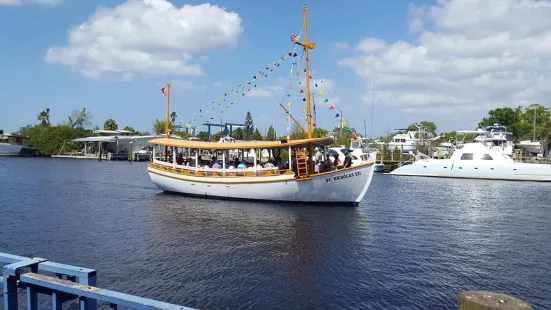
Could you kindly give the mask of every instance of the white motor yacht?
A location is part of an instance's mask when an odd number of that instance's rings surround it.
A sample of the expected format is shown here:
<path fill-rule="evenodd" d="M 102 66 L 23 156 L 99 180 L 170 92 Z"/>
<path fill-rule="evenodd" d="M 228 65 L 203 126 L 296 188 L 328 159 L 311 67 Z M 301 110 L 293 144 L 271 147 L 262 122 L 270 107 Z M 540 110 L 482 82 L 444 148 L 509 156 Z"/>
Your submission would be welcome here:
<path fill-rule="evenodd" d="M 458 146 L 454 152 L 450 159 L 422 159 L 407 165 L 402 166 L 389 173 L 390 175 L 411 176 L 437 177 L 456 178 L 487 179 L 500 180 L 529 181 L 551 181 L 551 165 L 539 164 L 532 164 L 515 162 L 500 150 L 481 142 L 474 142 Z"/>

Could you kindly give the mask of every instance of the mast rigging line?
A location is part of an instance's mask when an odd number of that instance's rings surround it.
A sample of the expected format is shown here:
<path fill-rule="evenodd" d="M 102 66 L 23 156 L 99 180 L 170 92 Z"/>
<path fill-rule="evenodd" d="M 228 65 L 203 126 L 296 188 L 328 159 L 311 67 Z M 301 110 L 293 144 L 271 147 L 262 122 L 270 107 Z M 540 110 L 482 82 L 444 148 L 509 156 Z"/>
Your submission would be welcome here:
<path fill-rule="evenodd" d="M 249 79 L 235 87 L 225 92 L 223 96 L 220 96 L 211 102 L 204 105 L 199 111 L 198 117 L 194 112 L 192 117 L 193 121 L 189 121 L 188 124 L 195 125 L 200 121 L 207 123 L 214 121 L 214 119 L 220 115 L 208 118 L 205 118 L 210 112 L 215 111 L 217 107 L 221 107 L 217 114 L 223 114 L 224 111 L 236 103 L 249 92 L 258 86 L 260 82 L 267 78 L 269 73 L 274 71 L 278 67 L 289 57 L 296 57 L 296 52 L 287 52 L 284 56 L 275 61 L 269 66 L 261 70 L 258 70 L 258 79 L 256 74 L 252 79 Z M 264 77 L 261 80 L 260 77 Z"/>

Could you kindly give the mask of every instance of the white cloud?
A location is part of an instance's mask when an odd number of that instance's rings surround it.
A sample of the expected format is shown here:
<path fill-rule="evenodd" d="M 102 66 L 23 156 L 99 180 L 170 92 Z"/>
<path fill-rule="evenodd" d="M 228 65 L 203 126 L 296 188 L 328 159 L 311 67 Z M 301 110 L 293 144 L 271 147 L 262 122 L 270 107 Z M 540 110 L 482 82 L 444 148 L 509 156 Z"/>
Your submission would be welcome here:
<path fill-rule="evenodd" d="M 342 51 L 345 50 L 349 50 L 351 47 L 351 45 L 347 42 L 335 42 L 331 45 L 334 50 Z"/>
<path fill-rule="evenodd" d="M 207 60 L 206 56 L 197 54 L 218 49 L 235 47 L 242 33 L 241 19 L 237 13 L 229 12 L 222 8 L 212 4 L 188 5 L 176 7 L 166 0 L 129 0 L 113 8 L 100 8 L 85 22 L 69 31 L 68 45 L 61 47 L 50 47 L 45 56 L 45 62 L 65 65 L 87 76 L 96 78 L 105 73 L 167 74 L 199 76 L 205 73 L 198 62 Z"/>
<path fill-rule="evenodd" d="M 176 80 L 172 82 L 173 87 L 180 90 L 186 91 L 205 90 L 208 88 L 204 85 L 199 85 L 191 81 L 187 80 Z"/>
<path fill-rule="evenodd" d="M 463 114 L 485 114 L 488 109 L 505 106 L 528 105 L 534 103 L 547 104 L 551 89 L 551 0 L 440 0 L 436 5 L 417 8 L 410 5 L 410 31 L 419 32 L 414 44 L 403 41 L 387 42 L 377 38 L 366 38 L 356 45 L 357 55 L 342 59 L 338 64 L 353 69 L 366 83 L 365 101 L 371 102 L 371 82 L 375 80 L 375 92 L 378 103 L 399 108 L 407 112 L 445 114 L 458 118 Z"/>
<path fill-rule="evenodd" d="M 43 5 L 47 5 L 54 6 L 62 3 L 62 0 L 25 0 L 27 1 L 21 0 L 0 0 L 0 6 L 5 5 L 21 5 L 25 3 L 35 3 Z"/>
<path fill-rule="evenodd" d="M 246 94 L 247 97 L 254 98 L 274 98 L 274 100 L 277 96 L 281 96 L 283 92 L 283 87 L 277 86 L 265 86 L 261 87 L 256 87 L 251 89 L 251 91 Z"/>
<path fill-rule="evenodd" d="M 220 88 L 224 87 L 224 84 L 220 82 L 216 81 L 218 82 L 214 82 L 213 85 L 215 88 Z"/>
<path fill-rule="evenodd" d="M 24 2 L 21 0 L 0 0 L 0 6 L 3 5 L 20 5 Z"/>

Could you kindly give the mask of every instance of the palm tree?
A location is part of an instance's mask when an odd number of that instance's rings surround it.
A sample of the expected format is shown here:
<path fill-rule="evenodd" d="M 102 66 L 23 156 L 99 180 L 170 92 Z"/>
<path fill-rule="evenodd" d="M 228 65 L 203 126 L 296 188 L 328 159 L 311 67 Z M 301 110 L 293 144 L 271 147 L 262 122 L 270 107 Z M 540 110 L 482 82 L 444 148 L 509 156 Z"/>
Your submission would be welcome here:
<path fill-rule="evenodd" d="M 152 128 L 155 135 L 161 135 L 166 133 L 165 128 L 166 122 L 165 120 L 155 119 L 153 122 L 153 126 Z"/>
<path fill-rule="evenodd" d="M 173 124 L 177 123 L 176 122 L 177 117 L 178 117 L 176 112 L 171 112 L 170 117 L 170 122 Z"/>
<path fill-rule="evenodd" d="M 47 107 L 44 111 L 40 112 L 37 118 L 41 123 L 41 125 L 45 126 L 49 126 L 50 124 L 50 109 L 48 108 Z"/>

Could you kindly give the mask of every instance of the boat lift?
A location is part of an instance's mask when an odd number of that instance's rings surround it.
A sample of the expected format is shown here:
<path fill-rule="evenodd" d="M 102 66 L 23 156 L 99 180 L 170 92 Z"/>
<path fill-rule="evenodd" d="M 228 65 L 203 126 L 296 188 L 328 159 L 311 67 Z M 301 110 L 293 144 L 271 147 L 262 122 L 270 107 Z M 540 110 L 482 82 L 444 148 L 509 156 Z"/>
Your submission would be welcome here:
<path fill-rule="evenodd" d="M 224 128 L 224 135 L 227 135 L 232 136 L 233 132 L 233 128 L 234 126 L 239 128 L 241 127 L 245 127 L 246 129 L 246 136 L 245 138 L 247 141 L 250 140 L 250 125 L 234 123 L 215 124 L 213 123 L 203 123 L 203 125 L 208 127 L 208 141 L 211 141 L 211 126 L 219 127 Z"/>

